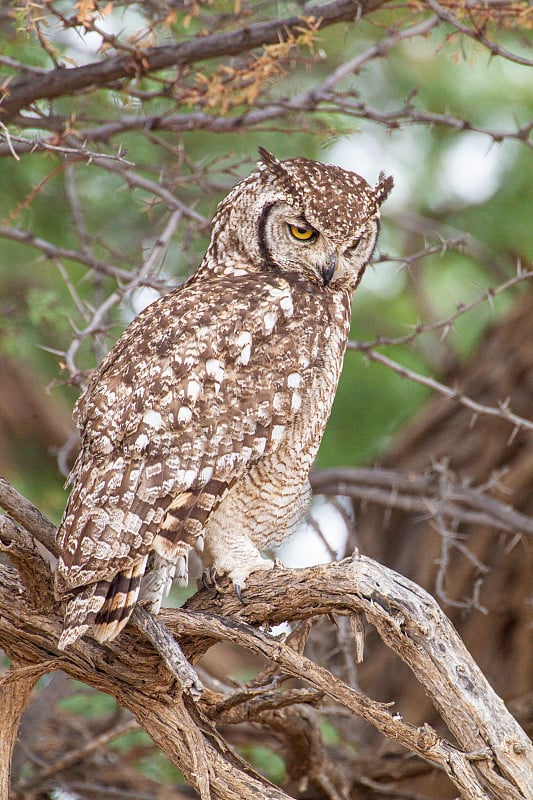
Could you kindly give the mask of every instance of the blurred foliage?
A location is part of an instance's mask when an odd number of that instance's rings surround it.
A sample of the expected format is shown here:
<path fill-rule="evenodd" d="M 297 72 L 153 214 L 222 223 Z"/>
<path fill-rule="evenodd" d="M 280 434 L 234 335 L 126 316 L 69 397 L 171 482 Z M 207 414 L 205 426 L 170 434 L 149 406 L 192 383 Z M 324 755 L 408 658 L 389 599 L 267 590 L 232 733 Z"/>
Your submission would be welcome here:
<path fill-rule="evenodd" d="M 248 760 L 263 774 L 272 782 L 281 785 L 285 778 L 285 765 L 282 758 L 267 747 L 260 745 L 251 745 L 249 746 L 243 746 L 239 748 L 242 755 Z"/>

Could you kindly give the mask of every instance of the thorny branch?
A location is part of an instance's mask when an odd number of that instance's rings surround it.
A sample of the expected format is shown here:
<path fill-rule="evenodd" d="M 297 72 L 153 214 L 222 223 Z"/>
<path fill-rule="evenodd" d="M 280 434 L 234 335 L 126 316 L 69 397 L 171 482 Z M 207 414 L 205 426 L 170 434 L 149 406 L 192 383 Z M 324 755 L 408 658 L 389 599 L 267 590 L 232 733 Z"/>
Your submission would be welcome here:
<path fill-rule="evenodd" d="M 349 346 L 355 350 L 359 350 L 359 345 L 372 349 L 382 346 L 413 344 L 420 335 L 432 332 L 441 331 L 441 338 L 446 338 L 455 323 L 461 316 L 466 314 L 485 302 L 490 304 L 493 298 L 505 292 L 523 282 L 533 279 L 533 271 L 525 271 L 519 268 L 516 275 L 497 286 L 484 288 L 478 297 L 468 303 L 460 302 L 453 313 L 443 319 L 432 322 L 424 323 L 419 322 L 414 326 L 411 333 L 400 336 L 392 337 L 380 336 L 371 341 L 360 342 L 352 341 Z M 418 252 L 408 256 L 400 257 L 382 256 L 381 261 L 396 261 L 407 267 L 430 254 L 446 251 L 449 247 L 461 247 L 465 240 L 457 240 L 442 243 L 433 247 L 429 246 Z"/>
<path fill-rule="evenodd" d="M 280 674 L 300 678 L 345 708 L 369 721 L 385 734 L 444 770 L 466 800 L 487 800 L 489 788 L 495 798 L 521 800 L 528 797 L 528 761 L 531 745 L 485 680 L 432 598 L 407 580 L 365 558 L 356 556 L 343 562 L 297 571 L 276 570 L 258 580 L 250 577 L 243 606 L 231 591 L 214 600 L 205 592 L 194 597 L 189 610 L 163 612 L 162 618 L 178 637 L 193 663 L 214 641 L 232 641 L 266 657 L 279 667 Z M 333 612 L 347 614 L 363 612 L 382 637 L 423 682 L 461 747 L 453 746 L 427 725 L 415 728 L 385 706 L 352 689 L 282 641 L 249 625 L 310 618 Z M 220 759 L 232 760 L 231 780 L 239 782 L 238 763 L 228 749 L 215 751 L 204 737 L 196 708 L 184 705 L 168 683 L 155 681 L 153 670 L 148 704 L 142 678 L 147 659 L 144 642 L 126 646 L 133 634 L 131 627 L 123 636 L 124 649 L 118 644 L 104 648 L 88 640 L 77 643 L 61 661 L 62 670 L 116 696 L 153 736 L 158 731 L 158 742 L 204 798 L 224 796 L 229 778 Z M 46 617 L 25 600 L 14 571 L 5 567 L 0 570 L 0 642 L 8 654 L 21 665 L 41 664 L 54 652 L 61 618 L 49 612 Z M 30 503 L 3 481 L 0 485 L 0 504 L 20 522 L 25 521 L 32 535 L 54 549 L 49 537 L 51 526 Z M 26 542 L 12 525 L 1 526 L 1 542 L 24 547 Z M 181 730 L 177 740 L 162 732 L 161 721 L 171 727 L 180 718 Z M 198 710 L 213 720 L 213 696 L 198 703 Z M 219 766 L 214 772 L 207 770 L 207 757 Z M 160 727 L 154 727 L 152 713 L 157 713 Z M 262 796 L 282 798 L 287 796 L 279 792 Z M 330 597 L 328 586 L 335 586 L 335 595 Z M 242 797 L 252 797 L 241 785 Z M 492 759 L 497 763 L 499 774 L 493 770 Z M 222 742 L 214 727 L 215 741 Z M 15 624 L 19 634 L 11 636 Z"/>
<path fill-rule="evenodd" d="M 49 117 L 41 116 L 31 121 L 34 127 L 54 131 L 50 139 L 40 138 L 29 140 L 17 134 L 10 134 L 4 124 L 2 137 L 7 142 L 0 150 L 0 156 L 12 155 L 18 158 L 21 154 L 43 150 L 87 159 L 102 158 L 123 162 L 121 155 L 98 154 L 78 145 L 83 141 L 107 142 L 112 138 L 130 131 L 148 132 L 163 131 L 183 132 L 201 130 L 216 133 L 260 129 L 272 121 L 288 120 L 289 127 L 296 115 L 324 113 L 369 120 L 392 130 L 410 124 L 449 127 L 455 130 L 475 132 L 486 136 L 496 143 L 507 140 L 517 140 L 532 148 L 531 132 L 533 128 L 533 121 L 524 124 L 515 130 L 503 131 L 482 126 L 464 118 L 459 118 L 450 113 L 437 113 L 416 109 L 413 92 L 402 108 L 386 111 L 378 109 L 359 99 L 356 91 L 341 91 L 337 88 L 350 76 L 357 75 L 372 61 L 385 58 L 391 49 L 402 42 L 428 35 L 440 22 L 437 15 L 400 30 L 395 30 L 358 56 L 343 63 L 321 82 L 300 94 L 270 102 L 259 99 L 250 110 L 234 115 L 217 115 L 197 110 L 184 114 L 176 114 L 168 110 L 164 113 L 139 115 L 132 114 L 90 128 L 78 123 L 75 130 L 77 141 L 75 147 L 58 144 L 58 138 L 74 143 L 71 136 L 72 122 L 57 115 Z"/>
<path fill-rule="evenodd" d="M 489 39 L 485 34 L 484 29 L 485 25 L 478 25 L 474 23 L 471 28 L 461 22 L 453 12 L 447 10 L 435 0 L 427 0 L 428 4 L 440 19 L 448 23 L 457 31 L 473 39 L 487 48 L 492 55 L 496 55 L 525 66 L 533 66 L 533 59 L 528 59 L 517 54 Z"/>
<path fill-rule="evenodd" d="M 130 280 L 107 297 L 92 313 L 85 328 L 76 332 L 67 351 L 63 354 L 65 359 L 65 366 L 69 373 L 73 382 L 78 382 L 78 375 L 79 371 L 75 362 L 76 355 L 84 339 L 94 336 L 103 330 L 111 309 L 119 303 L 125 295 L 142 286 L 154 286 L 152 276 L 169 243 L 183 214 L 181 209 L 177 209 L 171 215 L 164 229 L 158 238 L 150 254 L 140 269 L 134 272 Z"/>
<path fill-rule="evenodd" d="M 410 100 L 398 109 L 386 111 L 374 107 L 345 92 L 326 91 L 315 87 L 302 94 L 268 103 L 260 102 L 251 110 L 232 116 L 216 116 L 200 111 L 195 111 L 188 114 L 147 114 L 122 117 L 90 127 L 80 127 L 78 131 L 79 138 L 97 143 L 134 131 L 146 136 L 146 132 L 168 131 L 176 134 L 197 131 L 216 133 L 234 133 L 250 130 L 272 132 L 283 124 L 283 131 L 300 130 L 299 119 L 306 115 L 316 116 L 317 131 L 320 131 L 320 115 L 337 115 L 339 119 L 348 118 L 371 121 L 391 131 L 414 124 L 431 128 L 436 126 L 475 133 L 488 137 L 494 144 L 513 139 L 533 149 L 533 120 L 513 130 L 494 129 L 448 113 L 442 114 L 417 109 L 414 101 Z M 0 157 L 12 156 L 18 158 L 25 154 L 47 151 L 75 158 L 84 157 L 89 162 L 96 158 L 125 161 L 120 156 L 57 144 L 57 134 L 64 130 L 65 120 L 43 120 L 35 121 L 34 127 L 55 131 L 49 138 L 37 137 L 32 139 L 0 129 Z M 374 52 L 375 57 L 381 57 L 380 53 Z"/>
<path fill-rule="evenodd" d="M 522 428 L 533 431 L 533 421 L 515 414 L 508 406 L 508 399 L 503 399 L 498 407 L 490 406 L 478 402 L 467 396 L 458 388 L 452 388 L 429 376 L 424 375 L 397 362 L 364 343 L 358 343 L 348 342 L 348 349 L 360 351 L 370 360 L 381 364 L 402 377 L 424 386 L 449 399 L 454 401 L 467 408 L 477 415 L 486 415 L 503 419 L 509 422 L 513 427 L 511 435 Z"/>
<path fill-rule="evenodd" d="M 517 511 L 510 506 L 490 496 L 487 489 L 492 487 L 473 487 L 460 482 L 445 465 L 435 465 L 434 469 L 421 474 L 406 473 L 378 468 L 351 468 L 316 470 L 311 473 L 311 483 L 315 493 L 331 496 L 346 496 L 381 505 L 387 508 L 396 508 L 419 513 L 430 518 L 439 515 L 453 523 L 477 524 L 497 531 L 533 535 L 533 519 Z M 446 477 L 444 484 L 440 479 L 445 471 Z"/>
<path fill-rule="evenodd" d="M 97 259 L 82 250 L 75 250 L 62 247 L 35 235 L 30 231 L 19 228 L 0 225 L 0 236 L 40 250 L 47 259 L 59 259 L 77 262 L 86 266 L 98 273 L 115 278 L 121 281 L 131 281 L 131 275 L 128 271 Z M 156 288 L 162 284 L 152 279 L 148 282 L 138 285 L 148 285 Z"/>
<path fill-rule="evenodd" d="M 300 32 L 306 21 L 297 15 L 283 19 L 253 24 L 237 30 L 196 39 L 174 45 L 148 48 L 140 51 L 129 52 L 81 67 L 70 69 L 58 69 L 45 75 L 36 75 L 8 84 L 0 100 L 4 122 L 39 100 L 71 95 L 94 86 L 108 86 L 122 80 L 127 80 L 154 72 L 223 56 L 227 58 L 258 47 L 277 44 L 284 41 L 294 32 Z M 362 13 L 367 13 L 383 4 L 384 0 L 365 0 L 361 3 L 353 0 L 335 0 L 306 8 L 306 18 L 320 21 L 321 28 L 357 17 Z"/>

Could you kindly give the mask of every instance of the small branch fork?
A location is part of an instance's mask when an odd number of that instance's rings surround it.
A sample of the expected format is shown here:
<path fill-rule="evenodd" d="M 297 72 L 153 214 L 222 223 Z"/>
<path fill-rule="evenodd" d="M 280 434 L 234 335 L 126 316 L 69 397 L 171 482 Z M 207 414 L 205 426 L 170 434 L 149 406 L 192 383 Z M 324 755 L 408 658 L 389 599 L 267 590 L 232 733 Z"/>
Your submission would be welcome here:
<path fill-rule="evenodd" d="M 217 641 L 230 641 L 270 659 L 278 675 L 299 678 L 318 691 L 445 772 L 465 800 L 531 800 L 532 745 L 491 688 L 433 598 L 415 584 L 367 558 L 357 555 L 344 561 L 301 570 L 275 569 L 266 576 L 250 576 L 241 605 L 230 587 L 215 599 L 207 591 L 196 594 L 183 610 L 164 610 L 158 619 L 179 638 L 184 653 L 192 664 Z M 16 724 L 31 684 L 42 671 L 60 668 L 68 674 L 114 696 L 120 704 L 129 709 L 143 727 L 204 799 L 236 796 L 251 800 L 259 796 L 274 800 L 285 800 L 289 796 L 257 775 L 229 747 L 215 727 L 219 707 L 230 708 L 233 721 L 260 696 L 261 686 L 254 685 L 251 692 L 229 689 L 221 694 L 208 689 L 197 703 L 184 695 L 151 647 L 129 626 L 117 641 L 106 648 L 87 638 L 60 656 L 56 648 L 62 618 L 52 607 L 45 614 L 32 599 L 37 593 L 25 590 L 15 569 L 0 567 L 0 643 L 28 685 L 15 705 L 12 721 Z M 389 708 L 351 688 L 284 641 L 254 627 L 332 615 L 363 615 L 422 683 L 458 743 L 457 747 L 439 736 L 428 724 L 416 729 Z M 0 503 L 11 516 L 0 517 L 0 541 L 7 554 L 15 552 L 17 564 L 26 550 L 30 559 L 35 558 L 27 537 L 54 551 L 53 526 L 5 481 L 0 481 Z M 3 693 L 10 699 L 18 684 L 16 670 L 4 680 Z M 265 708 L 276 706 L 270 675 Z M 13 735 L 4 733 L 2 756 L 7 757 Z M 282 703 L 290 702 L 282 692 Z"/>
<path fill-rule="evenodd" d="M 422 474 L 408 473 L 376 467 L 370 468 L 342 468 L 322 470 L 314 470 L 311 474 L 311 482 L 314 493 L 332 496 L 345 496 L 377 504 L 389 509 L 395 508 L 432 517 L 439 516 L 454 523 L 473 524 L 508 533 L 533 535 L 533 518 L 519 512 L 511 506 L 492 497 L 488 492 L 493 486 L 474 487 L 458 480 L 445 464 L 436 464 L 432 470 L 427 470 Z M 446 479 L 443 486 L 441 479 L 444 474 Z"/>

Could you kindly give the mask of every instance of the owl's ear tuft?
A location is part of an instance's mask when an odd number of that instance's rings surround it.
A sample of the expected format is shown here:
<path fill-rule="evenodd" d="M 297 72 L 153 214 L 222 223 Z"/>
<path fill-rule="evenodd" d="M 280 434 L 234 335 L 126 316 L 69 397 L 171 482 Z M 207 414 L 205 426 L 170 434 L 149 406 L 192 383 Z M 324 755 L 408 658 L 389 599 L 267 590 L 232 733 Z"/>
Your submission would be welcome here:
<path fill-rule="evenodd" d="M 379 175 L 377 184 L 374 188 L 376 200 L 379 207 L 386 200 L 394 185 L 394 181 L 392 176 L 387 176 L 382 171 Z"/>
<path fill-rule="evenodd" d="M 275 167 L 280 163 L 275 156 L 263 147 L 259 145 L 258 150 L 259 154 L 263 163 L 270 167 Z"/>
<path fill-rule="evenodd" d="M 262 162 L 266 165 L 271 172 L 286 181 L 289 178 L 286 170 L 283 166 L 282 162 L 278 160 L 275 156 L 264 148 L 260 146 L 258 149 Z"/>

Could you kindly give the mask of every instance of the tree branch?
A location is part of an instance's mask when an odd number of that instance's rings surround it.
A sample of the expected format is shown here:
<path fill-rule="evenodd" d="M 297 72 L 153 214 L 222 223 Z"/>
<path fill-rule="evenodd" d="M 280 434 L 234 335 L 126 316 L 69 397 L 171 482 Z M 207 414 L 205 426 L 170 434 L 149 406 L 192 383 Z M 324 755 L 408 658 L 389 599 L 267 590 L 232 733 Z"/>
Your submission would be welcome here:
<path fill-rule="evenodd" d="M 10 794 L 10 779 L 12 755 L 16 741 L 21 717 L 25 709 L 34 686 L 40 675 L 30 675 L 20 675 L 17 680 L 0 687 L 0 700 L 2 711 L 2 723 L 0 727 L 0 797 L 8 798 Z M 16 670 L 17 663 L 13 662 L 12 671 Z"/>
<path fill-rule="evenodd" d="M 127 53 L 72 69 L 56 69 L 44 75 L 34 74 L 13 82 L 0 90 L 0 111 L 4 122 L 9 120 L 22 109 L 27 108 L 38 100 L 69 96 L 95 86 L 108 86 L 118 81 L 129 80 L 161 70 L 189 64 L 222 56 L 227 58 L 262 46 L 286 41 L 295 33 L 300 33 L 307 17 L 320 21 L 321 28 L 341 22 L 350 21 L 383 5 L 386 0 L 333 0 L 307 8 L 304 16 L 293 16 L 250 25 L 233 31 L 197 38 L 178 44 L 140 49 L 137 54 Z"/>
<path fill-rule="evenodd" d="M 0 475 L 0 507 L 7 511 L 10 516 L 18 522 L 41 544 L 53 555 L 57 557 L 59 553 L 55 537 L 56 527 L 40 512 L 41 511 L 22 495 L 4 478 Z"/>
<path fill-rule="evenodd" d="M 401 376 L 420 384 L 469 409 L 478 415 L 486 415 L 499 418 L 507 421 L 517 430 L 524 429 L 533 431 L 533 422 L 513 412 L 509 407 L 507 401 L 501 401 L 497 407 L 482 404 L 469 397 L 459 390 L 450 387 L 435 379 L 408 368 L 372 348 L 364 342 L 358 342 L 348 341 L 347 349 L 361 352 L 370 360 L 381 364 Z"/>
<path fill-rule="evenodd" d="M 433 471 L 427 471 L 423 474 L 410 473 L 376 468 L 342 468 L 311 471 L 311 484 L 315 494 L 338 495 L 356 498 L 387 507 L 422 513 L 433 517 L 438 514 L 455 522 L 474 523 L 499 531 L 533 534 L 533 519 L 491 496 L 483 489 L 462 485 L 448 468 L 446 472 L 446 486 L 444 492 L 439 483 L 443 470 L 436 467 Z"/>
<path fill-rule="evenodd" d="M 427 3 L 440 19 L 450 24 L 458 31 L 484 46 L 493 55 L 501 56 L 507 60 L 525 66 L 533 66 L 533 60 L 524 57 L 512 52 L 488 38 L 481 27 L 470 28 L 466 25 L 460 22 L 458 18 L 451 12 L 442 7 L 436 0 L 427 0 Z"/>
<path fill-rule="evenodd" d="M 196 595 L 184 609 L 163 611 L 160 618 L 179 637 L 184 652 L 193 664 L 216 641 L 230 641 L 268 658 L 285 674 L 302 679 L 407 748 L 444 770 L 466 800 L 488 800 L 487 788 L 498 800 L 523 800 L 530 797 L 528 786 L 533 751 L 530 742 L 495 694 L 433 598 L 410 581 L 367 558 L 358 556 L 344 561 L 301 570 L 278 569 L 248 579 L 243 607 L 231 589 L 215 599 L 208 591 Z M 41 664 L 60 667 L 70 675 L 113 696 L 129 710 L 204 798 L 237 796 L 249 799 L 258 795 L 276 800 L 288 797 L 257 776 L 227 745 L 209 720 L 210 702 L 194 703 L 184 697 L 153 649 L 129 625 L 117 642 L 105 647 L 88 638 L 78 642 L 58 661 L 57 641 L 62 621 L 59 614 L 41 612 L 31 602 L 13 569 L 0 568 L 0 644 L 11 658 L 21 664 Z M 462 750 L 439 737 L 427 724 L 417 729 L 383 705 L 354 690 L 279 639 L 249 626 L 333 614 L 356 615 L 362 613 L 424 685 Z M 46 540 L 51 525 L 29 510 L 27 500 L 17 514 Z M 0 493 L 12 507 L 19 498 L 0 483 Z"/>

